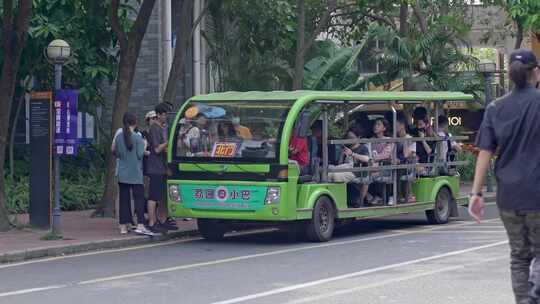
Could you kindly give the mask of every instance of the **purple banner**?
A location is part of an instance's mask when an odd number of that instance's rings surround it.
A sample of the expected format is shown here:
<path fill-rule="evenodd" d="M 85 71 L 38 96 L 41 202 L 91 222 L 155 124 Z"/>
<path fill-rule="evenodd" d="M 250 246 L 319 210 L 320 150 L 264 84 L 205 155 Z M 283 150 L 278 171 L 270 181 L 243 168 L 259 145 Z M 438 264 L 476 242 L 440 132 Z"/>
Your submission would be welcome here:
<path fill-rule="evenodd" d="M 54 117 L 55 121 L 54 144 L 54 151 L 56 155 L 76 155 L 78 146 L 77 133 L 77 111 L 78 91 L 74 90 L 56 90 L 54 98 Z"/>

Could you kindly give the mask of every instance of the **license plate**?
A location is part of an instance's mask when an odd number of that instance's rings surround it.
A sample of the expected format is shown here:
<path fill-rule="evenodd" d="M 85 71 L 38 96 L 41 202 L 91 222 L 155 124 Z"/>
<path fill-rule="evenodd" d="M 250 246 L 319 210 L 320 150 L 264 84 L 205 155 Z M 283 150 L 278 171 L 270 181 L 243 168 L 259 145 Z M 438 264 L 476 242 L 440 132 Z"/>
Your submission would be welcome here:
<path fill-rule="evenodd" d="M 266 187 L 256 186 L 225 186 L 203 185 L 181 185 L 181 194 L 184 207 L 194 209 L 232 210 L 244 210 L 251 211 L 258 210 L 264 207 L 264 202 L 266 195 Z"/>

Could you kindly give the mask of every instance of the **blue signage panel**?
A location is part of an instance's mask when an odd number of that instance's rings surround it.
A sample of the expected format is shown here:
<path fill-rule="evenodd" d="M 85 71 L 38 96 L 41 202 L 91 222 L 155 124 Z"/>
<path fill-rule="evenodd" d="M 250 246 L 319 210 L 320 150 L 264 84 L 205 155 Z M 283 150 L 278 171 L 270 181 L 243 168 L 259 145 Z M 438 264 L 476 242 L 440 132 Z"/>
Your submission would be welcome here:
<path fill-rule="evenodd" d="M 74 90 L 58 90 L 55 92 L 54 103 L 54 119 L 55 123 L 54 134 L 54 153 L 57 155 L 76 155 L 78 147 L 77 130 L 77 111 L 78 91 Z"/>

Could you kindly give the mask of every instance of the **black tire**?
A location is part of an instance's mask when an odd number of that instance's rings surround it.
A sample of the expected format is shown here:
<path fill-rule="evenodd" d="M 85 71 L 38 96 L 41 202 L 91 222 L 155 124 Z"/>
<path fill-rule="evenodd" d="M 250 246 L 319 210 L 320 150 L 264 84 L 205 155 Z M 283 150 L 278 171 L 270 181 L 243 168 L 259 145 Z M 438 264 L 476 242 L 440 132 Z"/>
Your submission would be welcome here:
<path fill-rule="evenodd" d="M 208 219 L 197 219 L 197 224 L 200 235 L 204 238 L 208 240 L 215 241 L 222 240 L 227 230 L 227 225 L 223 222 L 218 220 Z"/>
<path fill-rule="evenodd" d="M 435 204 L 435 209 L 426 211 L 426 215 L 429 223 L 432 224 L 444 224 L 448 222 L 451 214 L 452 195 L 449 189 L 445 187 L 442 187 L 437 194 Z"/>
<path fill-rule="evenodd" d="M 312 219 L 308 221 L 305 228 L 306 234 L 307 239 L 314 242 L 324 242 L 329 241 L 332 237 L 335 226 L 335 212 L 334 207 L 332 201 L 328 197 L 322 196 L 316 202 L 314 206 L 313 211 Z"/>

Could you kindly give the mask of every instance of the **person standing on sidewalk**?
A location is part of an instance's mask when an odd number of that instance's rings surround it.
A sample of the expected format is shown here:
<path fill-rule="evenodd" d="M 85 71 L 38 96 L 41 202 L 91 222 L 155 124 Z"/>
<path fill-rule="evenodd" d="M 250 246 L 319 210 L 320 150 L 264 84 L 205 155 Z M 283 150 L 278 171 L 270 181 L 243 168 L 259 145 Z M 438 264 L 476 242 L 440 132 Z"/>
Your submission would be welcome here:
<path fill-rule="evenodd" d="M 477 137 L 476 144 L 480 151 L 477 162 L 474 182 L 469 204 L 469 212 L 476 221 L 480 222 L 485 206 L 481 190 L 492 156 L 497 153 L 496 171 L 497 185 L 497 200 L 500 216 L 507 232 L 511 253 L 511 278 L 516 304 L 528 304 L 539 303 L 540 275 L 540 92 L 534 88 L 540 79 L 538 61 L 531 51 L 521 49 L 513 52 L 510 56 L 509 76 L 514 85 L 514 90 L 487 106 L 484 118 Z"/>
<path fill-rule="evenodd" d="M 178 228 L 174 225 L 175 221 L 170 219 L 165 215 L 165 219 L 160 223 L 158 211 L 158 205 L 162 204 L 164 208 L 166 203 L 165 197 L 166 191 L 166 175 L 167 171 L 166 162 L 166 154 L 168 145 L 163 126 L 166 125 L 168 108 L 164 103 L 157 105 L 155 110 L 157 117 L 150 126 L 148 137 L 150 152 L 147 162 L 147 171 L 149 178 L 148 209 L 149 223 L 150 230 L 154 232 L 165 232 L 162 230 L 177 230 Z"/>
<path fill-rule="evenodd" d="M 142 137 L 140 133 L 135 132 L 137 125 L 137 119 L 135 115 L 131 113 L 125 113 L 123 119 L 123 127 L 115 138 L 112 151 L 118 160 L 119 209 L 120 234 L 127 234 L 127 224 L 132 222 L 131 199 L 131 195 L 133 195 L 137 216 L 137 224 L 136 233 L 146 235 L 153 235 L 153 233 L 147 230 L 144 225 L 144 209 L 145 205 L 143 179 L 143 166 L 142 162 L 147 143 Z"/>

